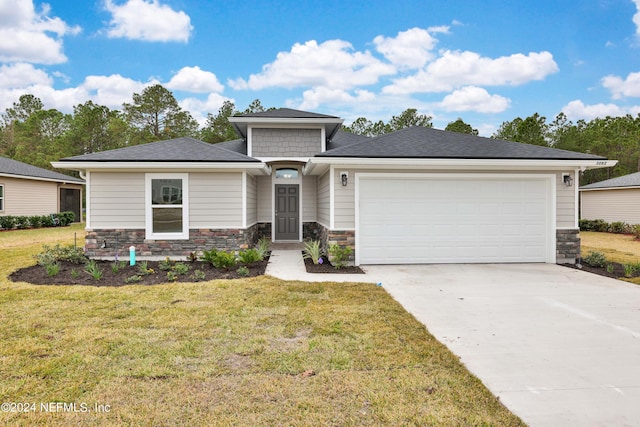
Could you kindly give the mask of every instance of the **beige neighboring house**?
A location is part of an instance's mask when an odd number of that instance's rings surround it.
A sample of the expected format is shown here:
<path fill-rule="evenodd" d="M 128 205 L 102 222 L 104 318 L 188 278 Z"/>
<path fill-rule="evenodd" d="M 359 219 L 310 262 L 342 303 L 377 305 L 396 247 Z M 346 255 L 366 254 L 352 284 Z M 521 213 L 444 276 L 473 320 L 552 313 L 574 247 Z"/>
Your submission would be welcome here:
<path fill-rule="evenodd" d="M 598 182 L 587 185 L 580 188 L 581 207 L 581 219 L 586 219 L 590 220 L 601 219 L 607 222 L 625 222 L 629 224 L 640 224 L 640 172 L 634 173 L 603 181 Z"/>
<path fill-rule="evenodd" d="M 39 216 L 68 211 L 75 212 L 77 222 L 82 221 L 82 193 L 84 184 L 83 180 L 0 156 L 0 216 Z"/>
<path fill-rule="evenodd" d="M 240 139 L 213 145 L 187 137 L 66 158 L 52 164 L 56 167 L 80 171 L 87 181 L 86 252 L 93 257 L 111 257 L 132 245 L 141 257 L 183 256 L 202 249 L 236 249 L 251 246 L 263 235 L 275 242 L 299 242 L 309 239 L 352 246 L 354 264 L 490 263 L 501 262 L 574 262 L 579 254 L 578 201 L 577 176 L 581 170 L 613 166 L 616 162 L 604 157 L 421 127 L 411 127 L 371 139 L 341 131 L 342 118 L 287 108 L 230 117 Z"/>

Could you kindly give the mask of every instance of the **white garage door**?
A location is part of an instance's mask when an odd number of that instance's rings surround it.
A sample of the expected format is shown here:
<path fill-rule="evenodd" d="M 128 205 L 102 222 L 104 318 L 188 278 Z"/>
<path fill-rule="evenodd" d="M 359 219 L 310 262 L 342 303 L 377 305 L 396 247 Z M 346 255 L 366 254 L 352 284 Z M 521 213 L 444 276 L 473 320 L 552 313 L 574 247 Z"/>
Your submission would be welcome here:
<path fill-rule="evenodd" d="M 548 176 L 456 175 L 404 175 L 370 176 L 362 174 L 357 177 L 358 194 L 356 234 L 357 261 L 361 264 L 461 263 L 524 262 L 555 262 L 555 238 L 552 234 L 552 179 Z"/>

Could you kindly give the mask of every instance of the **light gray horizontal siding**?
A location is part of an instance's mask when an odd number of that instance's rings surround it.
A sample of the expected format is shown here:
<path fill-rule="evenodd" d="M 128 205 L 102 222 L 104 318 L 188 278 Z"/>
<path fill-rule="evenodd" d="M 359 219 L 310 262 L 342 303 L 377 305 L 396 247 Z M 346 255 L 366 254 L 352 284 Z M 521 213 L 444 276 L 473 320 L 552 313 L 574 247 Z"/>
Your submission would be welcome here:
<path fill-rule="evenodd" d="M 322 224 L 328 227 L 330 226 L 330 174 L 328 172 L 321 176 L 317 180 L 317 206 L 316 210 L 317 214 L 317 221 Z"/>
<path fill-rule="evenodd" d="M 302 183 L 302 194 L 303 198 L 302 205 L 302 222 L 315 222 L 317 217 L 317 180 L 316 176 L 303 176 Z"/>
<path fill-rule="evenodd" d="M 4 185 L 4 210 L 0 211 L 0 215 L 25 216 L 46 215 L 58 212 L 58 184 L 54 182 L 50 182 L 24 179 L 17 179 L 6 177 L 0 177 L 0 185 Z"/>
<path fill-rule="evenodd" d="M 89 203 L 90 224 L 91 228 L 145 228 L 145 174 L 133 172 L 91 172 L 89 181 L 90 185 L 89 193 L 90 197 Z"/>
<path fill-rule="evenodd" d="M 258 222 L 272 222 L 272 180 L 271 176 L 262 176 L 257 178 L 257 210 Z"/>
<path fill-rule="evenodd" d="M 190 228 L 242 227 L 242 172 L 227 172 L 225 173 L 193 173 L 189 174 L 190 196 Z"/>
<path fill-rule="evenodd" d="M 247 182 L 247 212 L 246 225 L 249 226 L 257 222 L 257 178 L 248 174 L 246 178 Z"/>
<path fill-rule="evenodd" d="M 602 219 L 608 222 L 625 222 L 629 224 L 640 224 L 640 189 L 622 189 L 618 190 L 608 190 L 586 191 L 581 191 L 581 219 Z"/>

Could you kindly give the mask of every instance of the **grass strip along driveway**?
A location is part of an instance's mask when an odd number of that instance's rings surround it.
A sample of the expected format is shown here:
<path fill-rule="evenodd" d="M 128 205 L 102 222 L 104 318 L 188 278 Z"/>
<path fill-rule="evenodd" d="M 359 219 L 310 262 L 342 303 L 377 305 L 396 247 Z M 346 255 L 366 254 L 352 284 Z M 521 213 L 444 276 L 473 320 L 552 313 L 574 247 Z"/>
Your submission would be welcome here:
<path fill-rule="evenodd" d="M 371 284 L 286 282 L 271 277 L 148 286 L 99 287 L 87 286 L 39 286 L 10 282 L 6 276 L 16 269 L 33 264 L 32 255 L 40 251 L 42 243 L 72 243 L 74 228 L 42 230 L 33 242 L 28 231 L 1 233 L 0 310 L 0 403 L 4 403 L 0 424 L 23 425 L 311 425 L 521 425 L 521 421 L 508 411 L 456 358 L 381 288 Z"/>

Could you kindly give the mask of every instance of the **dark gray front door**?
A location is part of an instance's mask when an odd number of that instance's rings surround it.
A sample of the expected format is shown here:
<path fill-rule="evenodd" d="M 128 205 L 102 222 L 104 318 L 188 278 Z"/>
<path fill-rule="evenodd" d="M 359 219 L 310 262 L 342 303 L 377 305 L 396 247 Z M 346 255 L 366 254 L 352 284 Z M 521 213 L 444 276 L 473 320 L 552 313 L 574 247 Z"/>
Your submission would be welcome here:
<path fill-rule="evenodd" d="M 291 184 L 289 185 L 275 185 L 276 198 L 275 203 L 275 240 L 299 240 L 299 184 Z"/>

